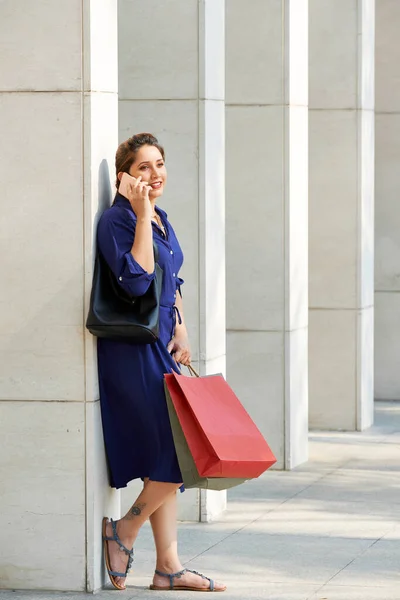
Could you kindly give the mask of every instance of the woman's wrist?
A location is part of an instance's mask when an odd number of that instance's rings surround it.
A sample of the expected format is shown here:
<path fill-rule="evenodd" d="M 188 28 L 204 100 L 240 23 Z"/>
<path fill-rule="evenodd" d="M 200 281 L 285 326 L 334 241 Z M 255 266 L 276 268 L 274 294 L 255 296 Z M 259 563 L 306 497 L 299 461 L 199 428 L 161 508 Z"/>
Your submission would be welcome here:
<path fill-rule="evenodd" d="M 150 212 L 147 214 L 143 214 L 139 216 L 137 216 L 137 224 L 142 225 L 146 225 L 151 224 L 151 214 Z"/>
<path fill-rule="evenodd" d="M 186 337 L 188 337 L 187 329 L 185 323 L 181 322 L 183 323 L 176 323 L 175 330 L 175 337 L 181 336 Z"/>

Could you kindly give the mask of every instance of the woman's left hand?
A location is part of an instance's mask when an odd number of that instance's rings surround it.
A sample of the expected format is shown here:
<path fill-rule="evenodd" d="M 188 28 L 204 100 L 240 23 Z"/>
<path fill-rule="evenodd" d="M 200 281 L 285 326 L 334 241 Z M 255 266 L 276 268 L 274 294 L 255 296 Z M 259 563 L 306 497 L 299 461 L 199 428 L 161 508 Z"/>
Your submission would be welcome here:
<path fill-rule="evenodd" d="M 187 335 L 179 333 L 174 335 L 174 336 L 167 346 L 168 352 L 171 353 L 175 361 L 185 366 L 189 365 L 191 361 L 191 351 Z"/>

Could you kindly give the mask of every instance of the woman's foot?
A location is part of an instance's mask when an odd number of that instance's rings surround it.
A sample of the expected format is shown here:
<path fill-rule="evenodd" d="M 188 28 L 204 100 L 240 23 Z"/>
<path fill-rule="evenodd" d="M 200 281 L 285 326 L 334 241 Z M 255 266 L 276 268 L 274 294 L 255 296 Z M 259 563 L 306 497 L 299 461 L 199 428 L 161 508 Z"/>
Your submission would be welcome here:
<path fill-rule="evenodd" d="M 116 541 L 107 540 L 105 543 L 108 547 L 104 550 L 108 552 L 108 559 L 109 565 L 106 566 L 110 571 L 122 573 L 125 573 L 130 559 L 129 555 L 126 553 Z M 137 536 L 132 537 L 132 534 L 128 531 L 122 518 L 121 520 L 115 521 L 117 535 L 121 543 L 130 551 Z M 114 586 L 121 590 L 125 589 L 125 583 L 126 577 L 112 576 L 112 582 Z M 107 521 L 105 525 L 105 533 L 106 537 L 112 538 L 114 533 L 111 521 Z"/>
<path fill-rule="evenodd" d="M 173 583 L 174 589 L 184 588 L 182 589 L 206 590 L 212 587 L 214 591 L 222 592 L 226 590 L 226 586 L 224 584 L 214 581 L 212 586 L 210 578 L 208 578 L 194 571 L 187 570 L 182 568 L 174 571 L 173 570 L 157 569 L 157 571 L 167 574 L 180 572 L 181 574 L 178 578 L 178 576 L 173 579 Z M 162 575 L 158 575 L 156 571 L 153 578 L 153 585 L 152 589 L 159 589 L 161 588 L 170 589 L 170 578 Z"/>

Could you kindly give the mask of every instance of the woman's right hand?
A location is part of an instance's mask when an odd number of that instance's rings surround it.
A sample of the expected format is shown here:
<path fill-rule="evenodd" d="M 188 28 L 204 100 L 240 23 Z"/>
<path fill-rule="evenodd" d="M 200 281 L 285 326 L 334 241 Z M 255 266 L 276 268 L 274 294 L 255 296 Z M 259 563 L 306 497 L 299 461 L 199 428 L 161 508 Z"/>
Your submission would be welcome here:
<path fill-rule="evenodd" d="M 141 175 L 137 178 L 130 176 L 132 181 L 128 182 L 126 186 L 127 196 L 135 213 L 138 218 L 151 218 L 152 212 L 152 206 L 149 197 L 149 193 L 152 188 L 147 183 L 142 181 Z"/>

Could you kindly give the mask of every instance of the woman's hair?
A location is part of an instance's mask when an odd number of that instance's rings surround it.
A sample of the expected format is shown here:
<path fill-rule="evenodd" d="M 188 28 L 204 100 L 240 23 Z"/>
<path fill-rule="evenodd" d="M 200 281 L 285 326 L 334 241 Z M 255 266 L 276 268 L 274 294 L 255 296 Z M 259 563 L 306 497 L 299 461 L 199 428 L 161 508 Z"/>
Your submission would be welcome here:
<path fill-rule="evenodd" d="M 118 172 L 129 172 L 130 167 L 135 161 L 138 150 L 145 145 L 155 146 L 161 153 L 163 160 L 165 160 L 165 155 L 164 148 L 159 143 L 156 137 L 149 133 L 140 133 L 133 136 L 119 145 L 116 153 L 115 164 L 117 177 L 116 180 L 116 187 L 119 188 Z"/>

